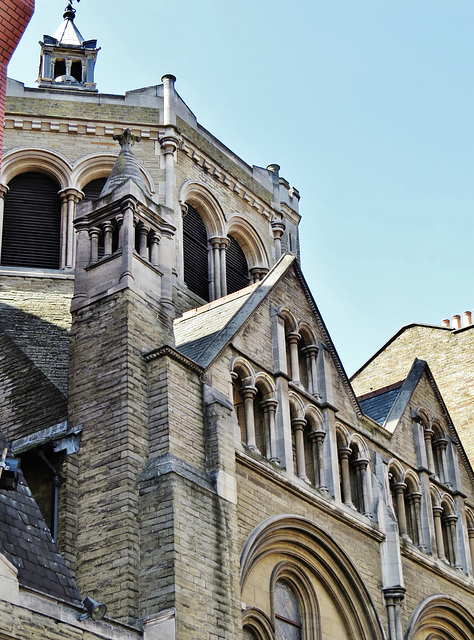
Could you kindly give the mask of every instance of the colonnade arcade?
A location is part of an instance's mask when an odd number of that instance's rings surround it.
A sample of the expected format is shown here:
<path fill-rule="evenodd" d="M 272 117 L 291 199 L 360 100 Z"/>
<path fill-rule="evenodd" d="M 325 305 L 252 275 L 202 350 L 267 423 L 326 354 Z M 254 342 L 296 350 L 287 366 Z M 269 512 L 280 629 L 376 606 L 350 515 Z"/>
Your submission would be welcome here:
<path fill-rule="evenodd" d="M 205 186 L 198 182 L 186 181 L 180 189 L 179 198 L 183 215 L 183 266 L 184 280 L 189 289 L 206 301 L 211 301 L 241 289 L 262 279 L 268 271 L 270 266 L 269 249 L 251 223 L 240 212 L 231 212 L 226 215 L 218 200 Z"/>

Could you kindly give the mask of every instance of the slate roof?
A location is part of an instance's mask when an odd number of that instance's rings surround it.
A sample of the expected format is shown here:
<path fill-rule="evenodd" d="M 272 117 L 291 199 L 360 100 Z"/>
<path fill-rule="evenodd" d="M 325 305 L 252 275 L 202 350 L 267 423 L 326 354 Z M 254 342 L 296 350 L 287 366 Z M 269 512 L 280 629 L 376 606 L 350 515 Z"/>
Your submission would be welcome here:
<path fill-rule="evenodd" d="M 395 400 L 400 393 L 401 383 L 399 383 L 396 388 L 391 388 L 386 391 L 378 392 L 367 395 L 372 397 L 359 398 L 359 403 L 363 412 L 375 421 L 382 426 L 384 423 Z M 390 386 L 394 387 L 395 385 Z"/>
<path fill-rule="evenodd" d="M 178 351 L 204 368 L 208 366 L 225 345 L 229 342 L 244 322 L 270 292 L 274 286 L 294 262 L 295 257 L 286 253 L 261 281 L 196 309 L 187 312 L 174 321 L 175 346 Z"/>
<path fill-rule="evenodd" d="M 18 579 L 21 586 L 76 605 L 81 605 L 81 596 L 70 573 L 51 536 L 50 532 L 25 480 L 21 472 L 17 490 L 8 490 L 0 489 L 0 551 L 18 570 Z M 0 433 L 0 446 L 2 450 L 6 446 L 4 436 Z"/>

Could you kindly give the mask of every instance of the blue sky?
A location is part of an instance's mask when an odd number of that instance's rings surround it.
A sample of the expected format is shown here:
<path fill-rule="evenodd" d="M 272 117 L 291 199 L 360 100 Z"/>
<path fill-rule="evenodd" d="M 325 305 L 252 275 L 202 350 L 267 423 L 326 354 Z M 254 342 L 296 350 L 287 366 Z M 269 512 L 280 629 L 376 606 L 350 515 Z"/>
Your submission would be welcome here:
<path fill-rule="evenodd" d="M 177 75 L 177 90 L 202 124 L 248 163 L 263 166 L 277 162 L 284 177 L 300 191 L 302 268 L 348 374 L 352 373 L 404 324 L 419 322 L 438 324 L 441 319 L 474 308 L 473 281 L 474 137 L 473 43 L 474 5 L 473 0 L 295 0 L 291 3 L 280 0 L 241 0 L 236 4 L 213 0 L 133 0 L 81 0 L 75 22 L 86 39 L 97 38 L 101 49 L 95 73 L 100 92 L 117 93 L 159 83 L 165 72 Z M 66 0 L 36 0 L 36 12 L 9 67 L 9 76 L 34 87 L 39 59 L 39 41 L 44 33 L 52 35 L 61 21 Z"/>

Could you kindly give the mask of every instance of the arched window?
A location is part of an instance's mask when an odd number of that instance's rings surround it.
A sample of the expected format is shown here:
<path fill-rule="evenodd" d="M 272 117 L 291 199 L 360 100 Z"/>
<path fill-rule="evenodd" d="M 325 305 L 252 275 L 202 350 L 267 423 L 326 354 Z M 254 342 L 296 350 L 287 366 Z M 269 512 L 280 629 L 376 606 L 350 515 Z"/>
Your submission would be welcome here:
<path fill-rule="evenodd" d="M 58 194 L 59 187 L 56 182 L 44 174 L 35 172 L 27 172 L 14 177 L 8 185 L 9 190 L 5 197 L 1 263 L 8 266 L 59 269 L 60 253 L 61 206 Z"/>
<path fill-rule="evenodd" d="M 229 243 L 226 253 L 226 270 L 227 292 L 229 294 L 239 290 L 248 286 L 250 281 L 249 279 L 248 264 L 245 255 L 238 242 L 233 237 L 228 235 Z"/>
<path fill-rule="evenodd" d="M 474 512 L 470 509 L 466 509 L 466 517 L 468 533 L 470 554 L 471 556 L 471 570 L 474 575 Z"/>
<path fill-rule="evenodd" d="M 302 618 L 300 605 L 297 596 L 290 583 L 286 580 L 278 580 L 275 585 L 274 594 L 275 628 L 275 640 L 301 640 L 303 636 L 302 633 Z"/>
<path fill-rule="evenodd" d="M 184 280 L 189 289 L 206 301 L 210 301 L 209 282 L 209 266 L 208 235 L 205 225 L 198 211 L 191 205 L 187 203 L 187 212 L 183 219 L 183 247 L 184 269 Z"/>
<path fill-rule="evenodd" d="M 247 626 L 248 627 L 244 627 L 243 632 L 243 640 L 260 640 L 256 634 L 251 628 Z"/>

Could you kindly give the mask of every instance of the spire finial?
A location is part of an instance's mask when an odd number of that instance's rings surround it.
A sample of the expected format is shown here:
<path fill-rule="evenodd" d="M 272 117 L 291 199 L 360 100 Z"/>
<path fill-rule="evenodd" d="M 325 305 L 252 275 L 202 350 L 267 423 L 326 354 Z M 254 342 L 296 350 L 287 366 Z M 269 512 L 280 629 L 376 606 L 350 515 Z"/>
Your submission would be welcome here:
<path fill-rule="evenodd" d="M 66 19 L 74 20 L 75 15 L 77 11 L 73 8 L 72 4 L 75 0 L 70 0 L 64 12 L 63 17 L 66 21 Z M 75 1 L 80 2 L 80 0 Z"/>
<path fill-rule="evenodd" d="M 136 136 L 132 134 L 131 128 L 124 129 L 122 134 L 117 134 L 113 136 L 114 140 L 119 142 L 119 143 L 122 148 L 131 146 L 136 142 L 140 142 L 140 136 Z"/>

